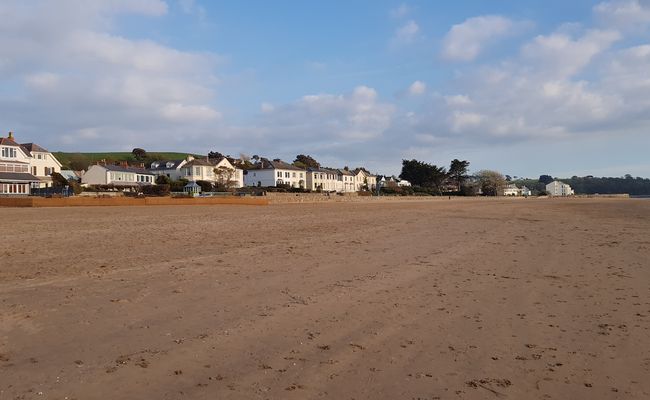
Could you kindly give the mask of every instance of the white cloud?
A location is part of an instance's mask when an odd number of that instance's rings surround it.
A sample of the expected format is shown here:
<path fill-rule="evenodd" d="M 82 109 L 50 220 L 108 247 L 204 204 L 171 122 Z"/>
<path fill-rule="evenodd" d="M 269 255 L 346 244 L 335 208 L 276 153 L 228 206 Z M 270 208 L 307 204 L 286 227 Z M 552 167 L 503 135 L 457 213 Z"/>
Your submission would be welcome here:
<path fill-rule="evenodd" d="M 263 113 L 257 127 L 251 130 L 252 135 L 257 135 L 258 146 L 267 141 L 276 147 L 290 147 L 298 151 L 302 147 L 305 151 L 322 150 L 321 142 L 325 142 L 329 146 L 336 144 L 366 142 L 380 137 L 390 127 L 395 109 L 392 105 L 380 102 L 376 90 L 366 86 L 358 86 L 349 94 L 322 94 L 306 95 L 294 102 L 268 109 Z"/>
<path fill-rule="evenodd" d="M 269 113 L 274 111 L 275 109 L 275 108 L 272 103 L 263 102 L 260 107 L 260 111 L 264 113 Z"/>
<path fill-rule="evenodd" d="M 414 96 L 424 94 L 426 91 L 427 87 L 425 83 L 421 81 L 417 80 L 418 81 L 415 81 L 410 85 L 408 90 L 409 94 L 414 95 Z"/>
<path fill-rule="evenodd" d="M 417 37 L 420 30 L 419 26 L 414 20 L 410 20 L 396 30 L 395 34 L 392 41 L 394 45 L 407 44 L 414 42 Z"/>
<path fill-rule="evenodd" d="M 448 106 L 467 106 L 472 104 L 471 100 L 468 96 L 464 95 L 451 95 L 449 96 L 445 96 L 444 98 Z"/>
<path fill-rule="evenodd" d="M 555 33 L 548 35 L 539 35 L 534 40 L 523 47 L 522 54 L 532 65 L 538 71 L 558 77 L 566 77 L 574 75 L 584 69 L 592 60 L 596 56 L 609 48 L 612 44 L 621 39 L 621 34 L 613 30 L 589 30 L 582 37 L 574 38 L 564 33 Z"/>
<path fill-rule="evenodd" d="M 150 40 L 134 40 L 113 33 L 114 19 L 121 14 L 133 14 L 154 18 L 167 13 L 167 3 L 155 0 L 68 1 L 30 3 L 28 7 L 21 1 L 3 1 L 0 7 L 0 17 L 9 22 L 0 25 L 0 63 L 0 82 L 25 81 L 24 89 L 5 95 L 0 108 L 0 118 L 26 133 L 51 132 L 44 145 L 57 144 L 56 137 L 78 138 L 80 147 L 89 143 L 109 149 L 123 148 L 125 144 L 140 136 L 147 143 L 176 140 L 178 132 L 187 131 L 189 125 L 195 134 L 213 135 L 214 123 L 220 120 L 221 114 L 213 105 L 217 80 L 214 72 L 221 59 L 214 54 L 181 51 Z M 70 117 L 70 110 L 74 110 L 74 117 Z M 40 118 L 29 117 L 36 113 Z"/>
<path fill-rule="evenodd" d="M 513 21 L 505 17 L 496 15 L 487 15 L 470 18 L 459 24 L 454 25 L 447 33 L 443 39 L 442 46 L 442 55 L 445 59 L 457 61 L 471 61 L 478 57 L 487 47 L 499 39 L 512 35 L 528 25 L 527 23 Z"/>
<path fill-rule="evenodd" d="M 397 8 L 393 9 L 392 9 L 390 13 L 391 17 L 399 19 L 399 18 L 403 18 L 410 14 L 411 10 L 410 6 L 404 3 L 401 3 Z"/>
<path fill-rule="evenodd" d="M 642 28 L 650 24 L 650 2 L 646 1 L 632 0 L 615 0 L 602 2 L 594 6 L 593 10 L 596 17 L 603 22 L 617 28 L 627 30 L 627 29 Z"/>
<path fill-rule="evenodd" d="M 477 127 L 485 120 L 485 116 L 474 112 L 454 111 L 448 119 L 449 124 L 453 132 L 462 132 L 470 128 Z"/>

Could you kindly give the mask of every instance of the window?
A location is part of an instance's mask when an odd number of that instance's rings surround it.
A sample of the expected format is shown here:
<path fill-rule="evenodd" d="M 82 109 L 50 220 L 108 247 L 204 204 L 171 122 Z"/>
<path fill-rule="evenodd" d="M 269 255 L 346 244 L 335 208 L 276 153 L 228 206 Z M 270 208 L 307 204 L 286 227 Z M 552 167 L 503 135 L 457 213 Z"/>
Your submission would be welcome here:
<path fill-rule="evenodd" d="M 277 177 L 280 178 L 282 177 L 282 172 L 280 171 L 277 172 Z"/>
<path fill-rule="evenodd" d="M 292 174 L 292 177 L 296 178 L 294 177 L 296 177 L 296 173 L 294 171 Z"/>
<path fill-rule="evenodd" d="M 195 167 L 195 175 L 201 175 L 201 167 Z"/>
<path fill-rule="evenodd" d="M 37 168 L 38 167 L 34 166 L 32 168 L 32 175 L 37 175 Z"/>
<path fill-rule="evenodd" d="M 289 172 L 285 172 L 285 178 L 290 178 L 290 173 Z"/>
<path fill-rule="evenodd" d="M 17 153 L 16 154 L 16 149 L 11 147 L 3 147 L 2 150 L 1 155 L 2 153 L 2 157 L 15 158 Z"/>

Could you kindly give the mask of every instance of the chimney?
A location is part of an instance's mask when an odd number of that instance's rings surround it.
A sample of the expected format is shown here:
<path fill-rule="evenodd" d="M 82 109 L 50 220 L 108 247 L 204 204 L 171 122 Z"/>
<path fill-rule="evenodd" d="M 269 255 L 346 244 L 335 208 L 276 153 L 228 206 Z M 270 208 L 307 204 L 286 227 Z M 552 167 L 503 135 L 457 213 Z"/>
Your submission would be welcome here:
<path fill-rule="evenodd" d="M 121 166 L 125 168 L 127 168 L 129 166 L 127 161 L 121 161 L 120 163 L 120 167 Z"/>
<path fill-rule="evenodd" d="M 141 169 L 145 169 L 145 163 L 141 162 L 139 165 L 139 166 Z"/>
<path fill-rule="evenodd" d="M 8 139 L 14 140 L 13 132 L 9 131 L 8 134 Z"/>

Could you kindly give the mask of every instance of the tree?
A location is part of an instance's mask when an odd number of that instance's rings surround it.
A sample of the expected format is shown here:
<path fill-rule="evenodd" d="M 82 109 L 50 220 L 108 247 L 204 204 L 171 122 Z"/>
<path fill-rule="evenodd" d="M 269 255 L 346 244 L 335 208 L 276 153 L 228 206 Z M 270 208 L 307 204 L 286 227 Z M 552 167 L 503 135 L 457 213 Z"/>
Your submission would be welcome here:
<path fill-rule="evenodd" d="M 451 161 L 449 172 L 449 176 L 456 185 L 457 187 L 457 191 L 459 191 L 463 183 L 467 178 L 467 174 L 469 170 L 469 165 L 470 165 L 469 161 L 464 160 L 462 161 L 455 159 Z"/>
<path fill-rule="evenodd" d="M 170 183 L 170 178 L 165 175 L 158 175 L 155 180 L 155 183 L 159 185 L 169 185 Z"/>
<path fill-rule="evenodd" d="M 546 185 L 554 181 L 553 177 L 549 175 L 540 175 L 539 180 L 539 182 L 544 184 L 545 185 Z"/>
<path fill-rule="evenodd" d="M 236 173 L 236 170 L 223 166 L 221 166 L 214 169 L 215 179 L 216 177 L 216 183 L 219 188 L 228 189 L 232 188 L 236 183 L 235 177 Z"/>
<path fill-rule="evenodd" d="M 203 180 L 197 180 L 196 183 L 201 187 L 201 191 L 204 192 L 212 192 L 213 188 L 213 186 L 212 182 Z"/>
<path fill-rule="evenodd" d="M 215 151 L 210 151 L 208 154 L 208 158 L 211 159 L 220 159 L 224 158 L 224 155 L 222 153 Z"/>
<path fill-rule="evenodd" d="M 293 165 L 297 166 L 301 168 L 316 168 L 316 169 L 320 168 L 320 163 L 319 163 L 312 157 L 308 155 L 300 154 L 298 155 L 297 155 L 295 161 L 294 159 Z"/>
<path fill-rule="evenodd" d="M 476 173 L 479 180 L 481 189 L 484 195 L 491 196 L 496 196 L 501 195 L 506 184 L 505 177 L 501 173 L 497 171 L 487 170 L 482 170 Z"/>
<path fill-rule="evenodd" d="M 413 159 L 414 160 L 403 160 L 402 171 L 399 177 L 409 181 L 413 184 L 419 186 L 433 188 L 441 195 L 441 185 L 447 177 L 446 169 L 444 167 L 440 167 Z"/>
<path fill-rule="evenodd" d="M 147 157 L 147 153 L 144 149 L 140 148 L 134 148 L 132 151 L 133 156 L 138 160 L 140 161 L 146 159 Z"/>

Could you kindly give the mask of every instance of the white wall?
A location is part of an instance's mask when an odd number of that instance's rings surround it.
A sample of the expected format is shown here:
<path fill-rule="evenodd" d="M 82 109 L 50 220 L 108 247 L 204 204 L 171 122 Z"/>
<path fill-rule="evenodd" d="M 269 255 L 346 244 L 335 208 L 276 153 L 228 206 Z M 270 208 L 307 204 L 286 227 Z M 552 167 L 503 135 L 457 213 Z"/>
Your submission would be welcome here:
<path fill-rule="evenodd" d="M 82 184 L 95 185 L 103 185 L 107 184 L 107 173 L 106 175 L 107 170 L 101 166 L 97 165 L 92 165 L 82 176 Z"/>

